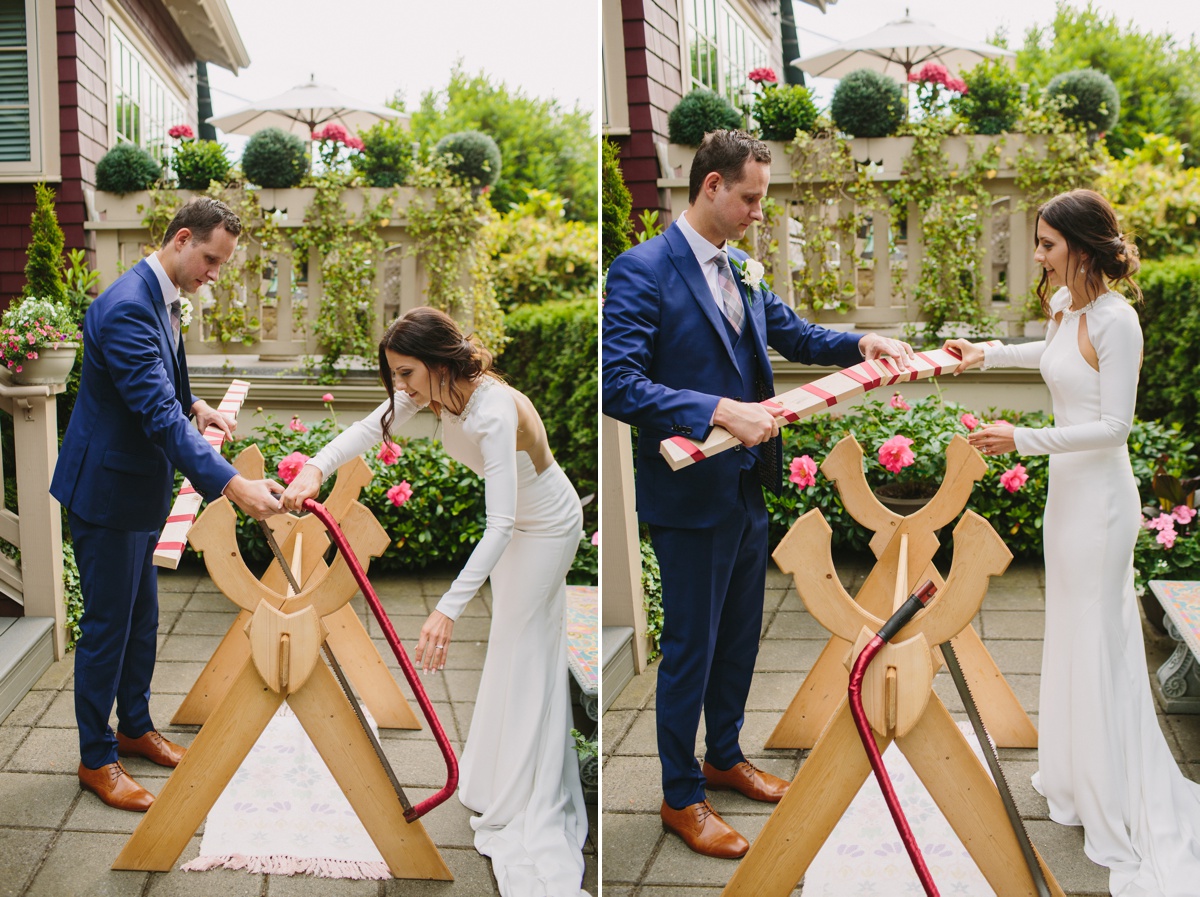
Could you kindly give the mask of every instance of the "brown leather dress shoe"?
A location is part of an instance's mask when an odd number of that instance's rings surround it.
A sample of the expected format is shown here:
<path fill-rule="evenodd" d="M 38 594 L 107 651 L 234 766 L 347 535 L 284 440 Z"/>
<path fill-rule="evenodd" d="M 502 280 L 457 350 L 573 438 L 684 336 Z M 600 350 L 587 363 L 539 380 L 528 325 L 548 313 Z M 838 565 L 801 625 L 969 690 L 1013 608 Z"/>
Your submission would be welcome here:
<path fill-rule="evenodd" d="M 743 856 L 749 848 L 748 841 L 724 821 L 706 800 L 677 810 L 673 809 L 664 800 L 660 812 L 663 828 L 680 836 L 690 849 L 702 855 L 719 858 L 738 858 Z"/>
<path fill-rule="evenodd" d="M 152 730 L 135 739 L 116 732 L 118 754 L 122 756 L 139 756 L 159 765 L 175 768 L 186 754 L 186 748 L 168 741 L 156 730 Z"/>
<path fill-rule="evenodd" d="M 706 787 L 715 790 L 734 790 L 753 800 L 768 802 L 779 802 L 789 787 L 789 782 L 757 768 L 744 760 L 729 770 L 722 771 L 705 762 L 702 769 L 706 779 Z"/>
<path fill-rule="evenodd" d="M 154 795 L 138 784 L 125 770 L 119 761 L 92 770 L 81 763 L 78 769 L 78 777 L 81 787 L 94 793 L 105 803 L 117 809 L 139 812 L 145 812 L 155 800 Z"/>

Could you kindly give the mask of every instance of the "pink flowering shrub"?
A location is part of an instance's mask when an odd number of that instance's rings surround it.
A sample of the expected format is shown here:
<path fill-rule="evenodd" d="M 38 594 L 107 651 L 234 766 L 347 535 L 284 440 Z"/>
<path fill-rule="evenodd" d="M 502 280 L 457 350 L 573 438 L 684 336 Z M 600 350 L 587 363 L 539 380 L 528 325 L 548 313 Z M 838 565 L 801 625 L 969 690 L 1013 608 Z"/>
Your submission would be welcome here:
<path fill-rule="evenodd" d="M 961 79 L 952 77 L 945 66 L 938 63 L 928 62 L 915 72 L 909 72 L 908 81 L 917 85 L 917 101 L 925 117 L 938 116 L 954 96 L 962 96 L 968 93 L 967 84 Z"/>
<path fill-rule="evenodd" d="M 402 481 L 387 490 L 386 495 L 388 499 L 395 507 L 399 507 L 405 504 L 413 495 L 413 490 L 410 484 L 406 481 Z"/>
<path fill-rule="evenodd" d="M 168 129 L 168 135 L 172 138 L 186 140 L 194 139 L 195 135 L 193 130 L 188 124 L 180 124 Z"/>
<path fill-rule="evenodd" d="M 279 478 L 286 484 L 292 483 L 295 478 L 308 460 L 309 456 L 297 451 L 294 451 L 278 462 L 277 471 Z"/>
<path fill-rule="evenodd" d="M 750 71 L 747 78 L 752 82 L 758 84 L 778 84 L 778 78 L 774 70 L 768 67 L 760 67 Z"/>
<path fill-rule="evenodd" d="M 879 461 L 882 466 L 893 473 L 899 473 L 903 468 L 911 466 L 914 462 L 915 457 L 911 447 L 914 441 L 902 435 L 897 434 L 884 442 L 878 450 Z"/>
<path fill-rule="evenodd" d="M 0 318 L 0 359 L 8 369 L 16 373 L 21 373 L 27 360 L 36 360 L 39 356 L 38 350 L 61 343 L 81 341 L 82 334 L 67 308 L 50 300 L 31 297 L 10 306 Z"/>
<path fill-rule="evenodd" d="M 789 470 L 790 470 L 789 481 L 796 485 L 798 489 L 802 490 L 815 485 L 818 467 L 815 461 L 808 455 L 802 455 L 792 459 Z"/>
<path fill-rule="evenodd" d="M 960 422 L 968 431 L 972 431 L 979 426 L 980 422 L 976 416 L 968 412 L 963 414 L 960 418 Z"/>
<path fill-rule="evenodd" d="M 390 440 L 385 440 L 381 444 L 376 456 L 377 460 L 381 461 L 385 465 L 394 465 L 402 455 L 400 447 Z"/>
<path fill-rule="evenodd" d="M 302 421 L 296 416 L 293 417 L 288 426 L 293 432 L 302 433 L 308 432 L 308 429 Z"/>
<path fill-rule="evenodd" d="M 906 411 L 911 410 L 911 406 L 908 404 L 900 393 L 894 393 L 889 402 L 890 406 L 894 409 Z"/>
<path fill-rule="evenodd" d="M 1012 468 L 1001 474 L 999 478 L 1001 486 L 1011 493 L 1018 491 L 1026 482 L 1029 478 L 1024 465 L 1019 463 Z"/>

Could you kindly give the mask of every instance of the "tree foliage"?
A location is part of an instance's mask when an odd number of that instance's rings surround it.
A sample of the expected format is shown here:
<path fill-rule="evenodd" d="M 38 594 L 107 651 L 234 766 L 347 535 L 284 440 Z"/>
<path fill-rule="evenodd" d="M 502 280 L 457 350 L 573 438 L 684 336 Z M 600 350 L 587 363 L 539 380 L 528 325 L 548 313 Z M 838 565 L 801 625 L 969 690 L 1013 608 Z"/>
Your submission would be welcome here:
<path fill-rule="evenodd" d="M 27 250 L 27 262 L 25 268 L 26 283 L 22 296 L 26 298 L 34 297 L 46 299 L 56 304 L 66 305 L 67 295 L 64 279 L 65 263 L 63 255 L 65 240 L 64 234 L 58 222 L 55 207 L 55 191 L 43 183 L 34 184 L 36 207 L 31 219 L 31 242 Z"/>
<path fill-rule="evenodd" d="M 1090 4 L 1081 9 L 1059 0 L 1052 24 L 1029 29 L 1017 54 L 1017 76 L 1036 90 L 1044 89 L 1057 74 L 1090 66 L 1110 76 L 1120 93 L 1121 119 L 1105 138 L 1108 150 L 1118 158 L 1124 150 L 1141 148 L 1143 133 L 1165 134 L 1192 145 L 1189 150 L 1188 165 L 1200 163 L 1200 151 L 1195 138 L 1200 135 L 1200 93 L 1196 86 L 1196 73 L 1200 68 L 1200 49 L 1193 39 L 1184 45 L 1169 34 L 1156 34 L 1139 29 L 1133 21 L 1121 23 L 1115 14 L 1106 14 Z"/>
<path fill-rule="evenodd" d="M 566 112 L 556 101 L 533 98 L 483 74 L 469 75 L 459 64 L 453 69 L 446 89 L 426 91 L 411 119 L 412 139 L 418 141 L 427 154 L 442 137 L 459 131 L 476 130 L 491 136 L 499 146 L 502 162 L 500 177 L 488 196 L 492 206 L 503 214 L 515 203 L 527 201 L 530 189 L 539 188 L 565 197 L 567 214 L 571 220 L 595 221 L 597 213 L 597 168 L 596 145 L 588 113 L 578 107 Z"/>
<path fill-rule="evenodd" d="M 602 257 L 602 267 L 605 272 L 616 256 L 630 248 L 632 197 L 623 179 L 619 163 L 619 146 L 606 138 L 602 143 L 603 160 L 602 167 L 603 192 L 602 199 L 603 252 Z"/>

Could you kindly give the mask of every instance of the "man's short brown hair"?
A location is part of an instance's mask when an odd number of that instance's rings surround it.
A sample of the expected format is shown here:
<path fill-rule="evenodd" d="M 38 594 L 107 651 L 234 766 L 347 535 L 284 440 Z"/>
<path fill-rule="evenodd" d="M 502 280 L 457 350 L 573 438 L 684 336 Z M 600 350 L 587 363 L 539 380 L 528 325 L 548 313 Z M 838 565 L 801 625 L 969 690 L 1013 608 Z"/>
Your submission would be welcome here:
<path fill-rule="evenodd" d="M 694 203 L 698 197 L 708 173 L 717 172 L 727 184 L 735 184 L 741 180 L 746 160 L 750 158 L 757 162 L 770 164 L 771 158 L 770 148 L 764 142 L 753 137 L 742 130 L 718 130 L 706 134 L 693 159 L 689 180 L 689 204 Z"/>
<path fill-rule="evenodd" d="M 198 243 L 206 242 L 218 224 L 234 237 L 239 236 L 242 230 L 242 224 L 239 217 L 224 203 L 210 197 L 200 196 L 193 198 L 180 208 L 168 226 L 162 242 L 163 247 L 169 244 L 180 229 L 187 228 Z"/>

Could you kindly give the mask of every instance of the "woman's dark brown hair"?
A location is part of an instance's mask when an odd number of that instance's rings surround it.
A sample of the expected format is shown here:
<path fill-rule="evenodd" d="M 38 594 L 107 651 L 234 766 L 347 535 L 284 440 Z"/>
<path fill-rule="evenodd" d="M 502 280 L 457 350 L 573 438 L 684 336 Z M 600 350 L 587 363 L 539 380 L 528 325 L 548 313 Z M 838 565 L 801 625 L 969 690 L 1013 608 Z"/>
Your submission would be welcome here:
<path fill-rule="evenodd" d="M 1139 252 L 1129 236 L 1121 233 L 1114 209 L 1104 197 L 1092 190 L 1076 189 L 1053 197 L 1038 209 L 1037 218 L 1061 233 L 1067 244 L 1068 252 L 1067 271 L 1061 272 L 1066 279 L 1068 272 L 1082 266 L 1088 294 L 1098 296 L 1107 291 L 1109 283 L 1126 282 L 1135 298 L 1141 302 L 1142 292 L 1132 277 L 1140 268 Z M 1036 290 L 1044 313 L 1049 318 L 1050 293 L 1047 273 L 1044 269 Z M 1039 245 L 1035 221 L 1034 246 Z"/>
<path fill-rule="evenodd" d="M 493 370 L 493 355 L 472 335 L 466 338 L 451 317 L 440 310 L 419 306 L 403 314 L 390 325 L 379 345 L 379 368 L 381 380 L 389 396 L 389 403 L 381 422 L 384 439 L 390 439 L 390 427 L 394 420 L 395 384 L 386 351 L 416 358 L 428 367 L 431 381 L 440 379 L 444 398 L 448 392 L 449 405 L 461 412 L 465 403 L 461 383 L 486 374 L 500 380 Z M 435 411 L 441 411 L 437 403 L 430 403 Z"/>

